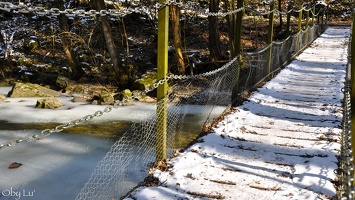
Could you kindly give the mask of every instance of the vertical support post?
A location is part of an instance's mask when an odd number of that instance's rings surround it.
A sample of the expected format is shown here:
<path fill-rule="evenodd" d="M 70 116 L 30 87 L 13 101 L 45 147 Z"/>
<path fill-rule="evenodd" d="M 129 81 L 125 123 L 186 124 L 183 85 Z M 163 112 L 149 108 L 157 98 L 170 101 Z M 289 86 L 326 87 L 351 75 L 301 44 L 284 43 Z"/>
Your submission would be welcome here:
<path fill-rule="evenodd" d="M 274 2 L 273 0 L 270 4 L 270 9 L 271 13 L 269 15 L 269 19 L 268 34 L 267 43 L 269 46 L 269 48 L 267 52 L 267 64 L 268 76 L 270 79 L 272 75 L 270 74 L 271 72 L 272 57 L 272 53 L 273 45 L 272 46 L 273 39 L 273 35 L 274 17 L 274 11 L 273 13 L 274 7 Z"/>
<path fill-rule="evenodd" d="M 235 48 L 234 55 L 232 56 L 237 57 L 238 55 L 237 65 L 234 67 L 238 68 L 236 70 L 236 75 L 239 77 L 235 77 L 236 80 L 233 87 L 232 92 L 231 100 L 232 102 L 232 106 L 237 106 L 239 102 L 238 103 L 239 95 L 239 80 L 240 68 L 242 63 L 241 50 L 241 41 L 242 25 L 243 11 L 241 11 L 237 13 L 236 24 L 236 29 L 235 27 L 236 32 L 234 44 L 235 44 Z M 237 9 L 239 9 L 243 7 L 243 0 L 237 0 Z"/>
<path fill-rule="evenodd" d="M 286 37 L 290 36 L 290 26 L 291 12 L 292 12 L 291 9 L 292 9 L 290 4 L 288 4 L 287 9 L 287 15 L 286 30 Z"/>
<path fill-rule="evenodd" d="M 300 42 L 301 40 L 300 36 L 302 28 L 302 21 L 303 11 L 302 13 L 303 9 L 303 5 L 302 4 L 299 12 L 298 24 L 298 28 L 297 31 L 298 29 L 297 37 L 296 52 L 298 52 L 300 50 L 301 46 Z"/>
<path fill-rule="evenodd" d="M 306 34 L 305 32 L 306 35 L 305 36 L 307 44 L 308 44 L 310 40 L 309 39 L 309 15 L 310 9 L 305 8 L 307 9 L 306 12 L 306 21 L 305 26 Z"/>
<path fill-rule="evenodd" d="M 158 86 L 157 91 L 157 108 L 156 131 L 157 134 L 156 139 L 156 161 L 162 160 L 166 158 L 166 149 L 167 127 L 167 102 L 165 99 L 167 95 L 168 88 L 168 84 L 166 82 Z M 169 6 L 166 6 L 158 11 L 158 40 L 157 71 L 157 79 L 160 80 L 165 78 L 168 72 L 168 40 L 169 18 Z M 167 0 L 159 0 L 159 3 L 163 3 Z"/>

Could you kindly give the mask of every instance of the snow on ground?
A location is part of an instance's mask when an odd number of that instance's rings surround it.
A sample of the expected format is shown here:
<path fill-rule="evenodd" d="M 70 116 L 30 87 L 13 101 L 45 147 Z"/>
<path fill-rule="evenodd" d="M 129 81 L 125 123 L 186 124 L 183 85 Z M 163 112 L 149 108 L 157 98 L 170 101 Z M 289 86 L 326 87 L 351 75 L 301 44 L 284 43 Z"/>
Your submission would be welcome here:
<path fill-rule="evenodd" d="M 139 200 L 152 199 L 239 199 L 265 200 L 272 199 L 296 199 L 300 200 L 319 199 L 327 199 L 336 195 L 336 190 L 332 182 L 336 179 L 337 158 L 340 148 L 339 140 L 341 132 L 342 110 L 341 102 L 343 97 L 341 90 L 344 82 L 347 59 L 347 44 L 350 32 L 349 27 L 329 27 L 323 35 L 319 38 L 271 81 L 255 92 L 242 106 L 235 108 L 234 112 L 228 115 L 215 127 L 211 133 L 199 139 L 197 143 L 188 148 L 178 156 L 167 162 L 172 167 L 166 171 L 155 170 L 153 174 L 161 183 L 156 187 L 138 187 L 127 199 L 135 199 Z"/>
<path fill-rule="evenodd" d="M 36 102 L 38 98 L 8 98 L 3 102 L 0 103 L 0 107 L 1 111 L 0 120 L 7 121 L 14 123 L 44 123 L 48 122 L 65 123 L 69 122 L 69 121 L 78 119 L 87 115 L 94 114 L 97 110 L 102 110 L 107 106 L 103 105 L 93 105 L 88 103 L 72 102 L 73 96 L 62 96 L 56 98 L 66 105 L 55 110 L 47 109 L 35 109 Z M 93 122 L 99 122 L 123 120 L 130 121 L 143 120 L 151 116 L 147 115 L 155 108 L 155 104 L 152 104 L 136 102 L 133 110 L 131 106 L 118 107 L 119 112 L 114 110 L 109 114 L 105 114 L 100 117 L 93 120 Z M 0 87 L 0 93 L 6 95 L 12 89 L 9 87 Z M 17 111 L 21 108 L 21 112 Z"/>

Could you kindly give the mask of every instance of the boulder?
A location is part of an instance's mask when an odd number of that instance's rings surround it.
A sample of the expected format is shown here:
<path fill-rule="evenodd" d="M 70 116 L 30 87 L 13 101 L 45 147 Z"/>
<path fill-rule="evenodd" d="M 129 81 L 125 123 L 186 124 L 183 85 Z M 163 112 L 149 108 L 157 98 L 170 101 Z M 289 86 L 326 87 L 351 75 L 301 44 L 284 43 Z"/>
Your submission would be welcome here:
<path fill-rule="evenodd" d="M 64 105 L 63 103 L 58 100 L 54 98 L 46 98 L 42 99 L 38 99 L 35 107 L 37 108 L 52 109 L 58 108 Z"/>
<path fill-rule="evenodd" d="M 69 79 L 65 77 L 61 76 L 58 76 L 56 79 L 55 85 L 59 87 L 61 89 L 65 89 L 69 84 Z"/>
<path fill-rule="evenodd" d="M 155 72 L 149 72 L 145 74 L 139 79 L 138 79 L 133 83 L 132 88 L 134 90 L 144 91 L 145 90 L 152 86 L 157 80 L 157 73 Z"/>
<path fill-rule="evenodd" d="M 1 94 L 0 95 L 0 101 L 2 101 L 6 99 L 5 95 Z"/>
<path fill-rule="evenodd" d="M 98 98 L 99 96 L 99 100 L 100 104 L 113 104 L 115 102 L 114 95 L 114 94 L 106 90 L 102 90 L 99 95 Z"/>
<path fill-rule="evenodd" d="M 122 96 L 122 99 L 127 99 L 131 97 L 132 97 L 133 94 L 132 93 L 129 89 L 126 89 L 120 92 Z"/>
<path fill-rule="evenodd" d="M 81 94 L 85 93 L 85 89 L 82 85 L 78 85 L 74 87 L 76 88 L 73 89 L 73 93 L 76 93 Z"/>
<path fill-rule="evenodd" d="M 89 100 L 87 98 L 80 96 L 75 96 L 72 100 L 72 102 L 86 102 Z"/>
<path fill-rule="evenodd" d="M 37 84 L 25 83 L 16 82 L 13 87 L 11 91 L 8 94 L 9 97 L 17 98 L 20 97 L 55 97 L 60 96 L 60 93 L 54 90 L 41 86 Z"/>

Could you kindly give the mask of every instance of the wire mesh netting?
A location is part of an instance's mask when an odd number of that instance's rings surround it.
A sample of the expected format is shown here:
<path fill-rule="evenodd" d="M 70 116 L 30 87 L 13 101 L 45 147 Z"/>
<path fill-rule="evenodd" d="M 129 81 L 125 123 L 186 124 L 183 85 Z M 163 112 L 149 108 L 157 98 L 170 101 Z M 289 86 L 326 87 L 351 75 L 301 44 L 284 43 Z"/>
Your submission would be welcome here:
<path fill-rule="evenodd" d="M 275 42 L 271 45 L 255 53 L 243 53 L 241 62 L 235 58 L 220 68 L 202 75 L 192 76 L 183 80 L 175 81 L 174 85 L 170 87 L 169 95 L 165 98 L 157 103 L 157 108 L 161 105 L 167 105 L 167 109 L 166 113 L 160 113 L 156 110 L 151 111 L 148 119 L 135 123 L 131 127 L 111 148 L 104 157 L 98 164 L 88 181 L 78 195 L 76 199 L 118 199 L 123 196 L 128 192 L 146 177 L 150 168 L 153 167 L 156 160 L 156 152 L 162 151 L 157 144 L 157 131 L 157 116 L 167 115 L 167 132 L 166 139 L 167 153 L 169 158 L 177 148 L 177 145 L 182 138 L 186 137 L 186 133 L 190 131 L 187 124 L 191 123 L 202 128 L 208 126 L 213 122 L 214 118 L 220 116 L 225 110 L 229 108 L 232 101 L 232 92 L 237 93 L 235 100 L 242 102 L 245 97 L 244 91 L 249 91 L 260 83 L 268 78 L 288 62 L 321 32 L 320 26 L 313 26 L 313 27 L 299 33 L 279 42 Z M 272 47 L 271 68 L 268 67 L 267 58 L 267 54 Z"/>

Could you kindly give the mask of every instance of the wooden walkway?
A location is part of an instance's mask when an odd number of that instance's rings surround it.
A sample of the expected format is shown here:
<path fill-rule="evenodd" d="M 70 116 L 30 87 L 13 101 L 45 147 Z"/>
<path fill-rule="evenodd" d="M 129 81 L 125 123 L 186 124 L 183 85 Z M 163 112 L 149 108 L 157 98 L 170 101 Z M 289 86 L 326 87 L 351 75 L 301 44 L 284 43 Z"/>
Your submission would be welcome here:
<path fill-rule="evenodd" d="M 126 199 L 239 199 L 265 200 L 296 199 L 328 199 L 336 196 L 336 189 L 333 183 L 337 178 L 334 172 L 338 167 L 336 157 L 339 153 L 342 116 L 342 103 L 343 96 L 341 89 L 344 85 L 347 56 L 347 48 L 350 32 L 350 27 L 329 27 L 319 38 L 273 79 L 253 94 L 242 106 L 235 108 L 234 112 L 225 117 L 211 133 L 201 138 L 199 143 L 195 144 L 179 155 L 168 162 L 171 167 L 166 171 L 157 170 L 153 173 L 160 183 L 158 187 L 139 187 Z"/>

